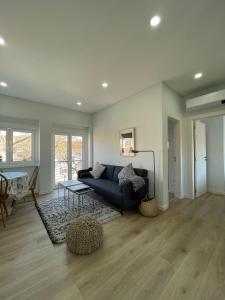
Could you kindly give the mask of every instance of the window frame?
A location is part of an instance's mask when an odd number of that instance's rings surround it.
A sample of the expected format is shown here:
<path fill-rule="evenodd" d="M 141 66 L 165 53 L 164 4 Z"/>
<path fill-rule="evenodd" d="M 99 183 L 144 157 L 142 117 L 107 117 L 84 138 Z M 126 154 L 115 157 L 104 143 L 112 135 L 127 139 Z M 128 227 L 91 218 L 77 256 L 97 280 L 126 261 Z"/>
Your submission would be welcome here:
<path fill-rule="evenodd" d="M 33 166 L 37 164 L 37 130 L 33 128 L 28 129 L 21 126 L 15 126 L 9 127 L 3 126 L 2 127 L 0 123 L 0 130 L 5 130 L 6 132 L 6 161 L 4 162 L 0 162 L 0 166 L 5 168 L 10 167 L 16 167 Z M 31 156 L 32 154 L 32 159 L 28 161 L 14 161 L 13 158 L 13 132 L 20 132 L 31 133 L 31 141 L 32 145 L 31 149 L 32 151 Z"/>

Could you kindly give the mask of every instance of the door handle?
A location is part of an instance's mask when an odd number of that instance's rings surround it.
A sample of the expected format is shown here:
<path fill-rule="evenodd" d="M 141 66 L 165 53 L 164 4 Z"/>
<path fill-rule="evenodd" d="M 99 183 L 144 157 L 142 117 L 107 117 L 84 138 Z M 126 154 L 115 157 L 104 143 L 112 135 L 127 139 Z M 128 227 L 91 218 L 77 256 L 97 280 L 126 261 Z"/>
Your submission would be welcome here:
<path fill-rule="evenodd" d="M 204 158 L 207 162 L 207 156 L 206 156 Z"/>

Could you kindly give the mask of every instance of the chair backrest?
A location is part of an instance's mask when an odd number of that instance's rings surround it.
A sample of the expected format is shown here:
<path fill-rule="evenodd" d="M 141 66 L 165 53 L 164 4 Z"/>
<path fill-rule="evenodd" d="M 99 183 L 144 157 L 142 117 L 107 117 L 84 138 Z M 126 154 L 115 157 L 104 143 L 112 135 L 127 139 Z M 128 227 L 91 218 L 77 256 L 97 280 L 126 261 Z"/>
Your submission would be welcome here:
<path fill-rule="evenodd" d="M 6 177 L 2 174 L 0 172 L 0 202 L 8 198 L 8 181 Z"/>
<path fill-rule="evenodd" d="M 30 189 L 35 189 L 36 187 L 37 179 L 40 167 L 38 166 L 37 165 L 34 169 L 33 173 L 30 179 L 29 186 Z"/>

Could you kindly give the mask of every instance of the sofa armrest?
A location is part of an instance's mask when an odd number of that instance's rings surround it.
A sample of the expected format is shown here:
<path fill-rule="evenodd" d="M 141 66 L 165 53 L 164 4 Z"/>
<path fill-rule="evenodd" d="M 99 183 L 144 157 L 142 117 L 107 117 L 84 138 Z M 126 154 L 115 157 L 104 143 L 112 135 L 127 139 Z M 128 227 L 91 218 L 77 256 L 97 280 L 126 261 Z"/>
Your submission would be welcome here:
<path fill-rule="evenodd" d="M 92 171 L 92 168 L 87 168 L 89 169 L 80 170 L 77 172 L 78 176 L 78 180 L 80 178 L 91 177 L 90 171 Z"/>
<path fill-rule="evenodd" d="M 147 194 L 148 196 L 149 190 L 149 181 L 147 177 L 143 177 L 144 181 L 145 181 L 145 185 L 140 188 L 136 193 L 139 200 L 141 200 L 146 197 Z"/>

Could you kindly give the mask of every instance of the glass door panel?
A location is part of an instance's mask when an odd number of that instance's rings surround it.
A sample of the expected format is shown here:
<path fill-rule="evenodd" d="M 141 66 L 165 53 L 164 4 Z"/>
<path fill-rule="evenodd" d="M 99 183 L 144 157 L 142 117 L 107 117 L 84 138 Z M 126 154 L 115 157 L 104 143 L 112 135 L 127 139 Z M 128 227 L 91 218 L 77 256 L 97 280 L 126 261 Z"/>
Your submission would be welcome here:
<path fill-rule="evenodd" d="M 69 179 L 69 167 L 68 152 L 69 154 L 68 147 L 69 137 L 66 135 L 55 135 L 55 146 L 54 144 L 55 152 L 55 184 L 56 184 L 60 181 L 64 181 Z"/>
<path fill-rule="evenodd" d="M 77 171 L 81 170 L 83 165 L 83 140 L 82 136 L 71 136 L 71 144 L 72 156 L 71 154 L 72 161 L 72 165 L 71 169 L 72 173 L 72 179 L 77 179 Z"/>

